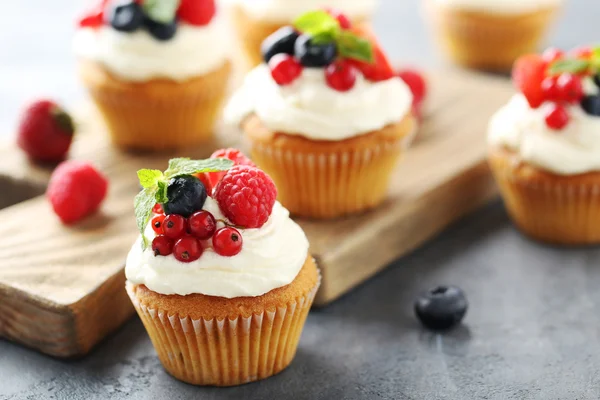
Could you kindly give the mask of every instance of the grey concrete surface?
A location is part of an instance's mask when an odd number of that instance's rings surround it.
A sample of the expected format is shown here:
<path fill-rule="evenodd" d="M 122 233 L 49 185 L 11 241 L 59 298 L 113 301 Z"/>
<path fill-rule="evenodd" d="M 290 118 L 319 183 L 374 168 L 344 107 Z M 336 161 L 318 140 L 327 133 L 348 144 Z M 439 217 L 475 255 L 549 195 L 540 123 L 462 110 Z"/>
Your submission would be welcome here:
<path fill-rule="evenodd" d="M 435 239 L 330 306 L 310 314 L 295 361 L 286 371 L 265 381 L 230 389 L 198 388 L 177 381 L 164 372 L 138 318 L 133 319 L 81 361 L 58 361 L 0 339 L 0 399 L 91 399 L 403 399 L 485 399 L 489 400 L 518 399 L 600 399 L 600 248 L 560 249 L 537 244 L 521 236 L 509 222 L 499 201 L 459 222 Z M 84 96 L 76 81 L 69 46 L 74 11 L 78 0 L 35 0 L 15 1 L 3 0 L 0 30 L 0 126 L 6 135 L 11 131 L 17 110 L 27 98 L 44 93 L 74 105 Z M 416 0 L 385 0 L 376 20 L 377 29 L 394 57 L 430 67 L 438 63 L 419 16 Z M 412 300 L 420 290 L 442 283 L 457 284 L 467 292 L 471 305 L 464 325 L 446 334 L 434 334 L 422 329 L 412 315 Z M 598 39 L 596 21 L 600 12 L 600 3 L 595 0 L 572 0 L 552 37 L 555 44 L 566 47 Z"/>

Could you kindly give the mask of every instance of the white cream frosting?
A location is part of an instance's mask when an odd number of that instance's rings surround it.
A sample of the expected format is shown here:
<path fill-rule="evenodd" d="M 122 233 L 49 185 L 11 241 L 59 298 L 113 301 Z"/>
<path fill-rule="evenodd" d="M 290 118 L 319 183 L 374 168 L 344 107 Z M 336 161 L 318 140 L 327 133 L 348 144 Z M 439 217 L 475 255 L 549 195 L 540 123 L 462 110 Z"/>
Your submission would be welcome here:
<path fill-rule="evenodd" d="M 325 7 L 335 8 L 343 12 L 350 18 L 368 18 L 374 13 L 379 1 L 377 0 L 222 0 L 226 3 L 234 4 L 243 8 L 245 12 L 253 18 L 264 21 L 286 23 L 290 22 L 300 15 L 306 12 Z"/>
<path fill-rule="evenodd" d="M 226 36 L 223 22 L 215 17 L 208 25 L 199 27 L 180 22 L 174 38 L 164 41 L 156 40 L 143 28 L 131 33 L 118 31 L 108 26 L 97 28 L 81 28 L 76 31 L 73 45 L 75 54 L 79 57 L 99 62 L 115 75 L 127 81 L 145 81 L 158 78 L 165 78 L 177 81 L 182 81 L 211 72 L 222 66 L 229 57 L 228 46 L 221 41 Z"/>
<path fill-rule="evenodd" d="M 198 260 L 190 263 L 182 263 L 171 256 L 155 256 L 151 249 L 142 250 L 140 238 L 136 241 L 128 255 L 125 270 L 127 279 L 134 284 L 143 284 L 153 291 L 167 295 L 175 294 L 184 295 L 195 293 L 230 298 L 248 296 L 259 296 L 276 288 L 284 286 L 292 282 L 304 264 L 308 254 L 309 243 L 303 231 L 289 216 L 289 212 L 277 201 L 269 219 L 261 228 L 240 230 L 243 240 L 241 253 L 231 257 L 225 257 L 217 254 L 211 246 L 210 241 L 203 242 L 204 252 Z M 225 219 L 220 210 L 216 201 L 209 197 L 203 208 L 212 213 L 216 219 Z M 147 236 L 151 241 L 154 236 L 153 229 L 147 229 Z"/>
<path fill-rule="evenodd" d="M 430 0 L 439 5 L 451 8 L 456 8 L 476 11 L 509 14 L 516 14 L 535 11 L 557 6 L 561 4 L 564 0 Z"/>
<path fill-rule="evenodd" d="M 249 114 L 255 113 L 266 127 L 274 131 L 300 135 L 315 140 L 341 140 L 380 129 L 389 124 L 401 121 L 411 109 L 412 95 L 410 89 L 401 79 L 396 77 L 381 82 L 370 82 L 359 73 L 354 87 L 346 92 L 340 92 L 327 86 L 323 68 L 304 68 L 301 76 L 290 85 L 280 86 L 274 81 L 267 66 L 262 64 L 248 74 L 242 86 L 234 95 L 225 109 L 225 119 L 227 123 L 239 125 Z"/>
<path fill-rule="evenodd" d="M 488 143 L 493 146 L 504 146 L 519 154 L 522 160 L 542 169 L 561 175 L 570 175 L 594 171 L 600 171 L 600 117 L 589 115 L 578 105 L 569 107 L 568 111 L 571 117 L 569 124 L 562 130 L 552 130 L 545 124 L 545 114 L 552 103 L 545 103 L 537 109 L 532 109 L 522 94 L 517 94 L 493 116 L 490 122 L 488 132 Z"/>

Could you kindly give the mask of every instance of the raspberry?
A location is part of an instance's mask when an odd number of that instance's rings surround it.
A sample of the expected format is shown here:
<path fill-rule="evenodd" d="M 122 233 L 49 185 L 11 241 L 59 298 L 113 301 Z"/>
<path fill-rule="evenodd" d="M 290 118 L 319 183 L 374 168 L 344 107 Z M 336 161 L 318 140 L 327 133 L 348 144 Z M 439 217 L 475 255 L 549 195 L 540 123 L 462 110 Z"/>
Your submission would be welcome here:
<path fill-rule="evenodd" d="M 216 150 L 209 158 L 225 158 L 230 160 L 234 162 L 234 165 L 243 165 L 255 167 L 256 165 L 245 155 L 238 149 L 232 148 L 228 148 Z M 210 188 L 206 186 L 207 193 L 212 193 L 212 192 L 226 172 L 219 172 L 207 173 L 208 180 Z M 204 182 L 200 177 L 200 179 Z"/>
<path fill-rule="evenodd" d="M 65 161 L 56 168 L 51 176 L 46 195 L 52 205 L 55 212 L 64 224 L 68 224 L 73 223 L 95 212 L 99 207 L 106 195 L 108 186 L 107 178 L 104 176 L 89 163 L 84 161 Z"/>
<path fill-rule="evenodd" d="M 546 76 L 546 63 L 541 56 L 534 54 L 530 54 L 521 57 L 516 61 L 512 73 L 512 78 L 514 83 L 517 88 L 526 98 L 529 104 L 533 108 L 538 108 L 545 100 L 542 88 L 542 82 Z"/>
<path fill-rule="evenodd" d="M 397 76 L 401 78 L 410 89 L 413 96 L 413 104 L 421 104 L 426 96 L 427 90 L 427 84 L 425 79 L 422 74 L 415 70 L 405 69 L 398 72 Z"/>
<path fill-rule="evenodd" d="M 340 10 L 327 7 L 323 9 L 329 14 L 329 15 L 333 17 L 338 21 L 339 25 L 342 30 L 346 30 L 351 29 L 352 25 L 348 17 L 340 11 Z"/>
<path fill-rule="evenodd" d="M 276 187 L 270 177 L 260 169 L 248 166 L 233 166 L 225 175 L 219 183 L 214 192 L 216 201 L 217 201 L 222 212 L 233 224 L 246 228 L 259 228 L 265 224 L 271 214 L 277 195 Z"/>
<path fill-rule="evenodd" d="M 362 26 L 353 28 L 352 31 L 359 36 L 364 38 L 370 41 L 373 49 L 373 62 L 371 63 L 365 61 L 361 61 L 353 59 L 347 60 L 362 72 L 366 79 L 374 82 L 387 80 L 394 77 L 395 73 L 388 58 L 379 44 L 373 32 L 367 28 Z"/>

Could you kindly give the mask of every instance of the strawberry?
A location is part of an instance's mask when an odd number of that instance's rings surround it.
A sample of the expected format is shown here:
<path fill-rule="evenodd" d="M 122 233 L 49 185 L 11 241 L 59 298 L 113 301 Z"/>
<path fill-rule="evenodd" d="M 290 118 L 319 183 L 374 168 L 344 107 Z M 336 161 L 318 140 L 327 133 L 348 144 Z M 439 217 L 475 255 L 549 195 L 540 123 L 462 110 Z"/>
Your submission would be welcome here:
<path fill-rule="evenodd" d="M 374 59 L 372 63 L 352 59 L 348 61 L 363 73 L 363 75 L 369 80 L 377 82 L 389 79 L 394 77 L 395 73 L 387 57 L 378 42 L 373 32 L 363 26 L 352 28 L 352 32 L 367 39 L 371 42 L 373 50 L 373 57 Z"/>
<path fill-rule="evenodd" d="M 206 26 L 212 19 L 216 12 L 215 0 L 182 0 L 177 11 L 177 15 L 180 20 L 189 24 L 199 26 Z"/>
<path fill-rule="evenodd" d="M 50 100 L 40 100 L 29 105 L 22 114 L 20 123 L 18 128 L 17 141 L 18 146 L 33 160 L 44 162 L 57 162 L 64 159 L 70 147 L 75 129 L 71 117 L 61 108 L 57 104 Z"/>
<path fill-rule="evenodd" d="M 516 87 L 525 97 L 532 108 L 538 108 L 545 100 L 544 90 L 542 88 L 542 82 L 546 76 L 546 72 L 547 64 L 541 56 L 536 54 L 529 54 L 521 57 L 515 62 L 512 73 L 513 82 Z"/>

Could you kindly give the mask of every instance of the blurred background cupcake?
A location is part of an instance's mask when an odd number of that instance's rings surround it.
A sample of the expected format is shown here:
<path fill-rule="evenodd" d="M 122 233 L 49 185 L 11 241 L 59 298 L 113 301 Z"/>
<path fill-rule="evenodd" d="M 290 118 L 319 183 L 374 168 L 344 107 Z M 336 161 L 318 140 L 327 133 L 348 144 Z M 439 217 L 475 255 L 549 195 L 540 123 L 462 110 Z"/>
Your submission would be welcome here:
<path fill-rule="evenodd" d="M 425 10 L 436 39 L 446 56 L 454 62 L 465 67 L 489 70 L 508 71 L 516 59 L 521 55 L 535 51 L 541 43 L 549 27 L 557 15 L 563 0 L 424 0 Z"/>
<path fill-rule="evenodd" d="M 133 149 L 160 150 L 196 144 L 210 137 L 224 97 L 230 70 L 227 47 L 222 41 L 226 34 L 216 12 L 214 0 L 169 0 L 137 2 L 133 1 L 99 0 L 94 9 L 89 11 L 80 19 L 74 40 L 74 49 L 78 58 L 80 76 L 105 120 L 114 143 L 121 147 Z"/>
<path fill-rule="evenodd" d="M 222 0 L 229 5 L 233 26 L 237 34 L 242 50 L 251 66 L 259 65 L 262 61 L 260 49 L 263 40 L 283 26 L 289 25 L 296 17 L 310 10 L 321 8 L 329 8 L 342 11 L 354 24 L 366 22 L 370 20 L 375 12 L 379 0 Z"/>

